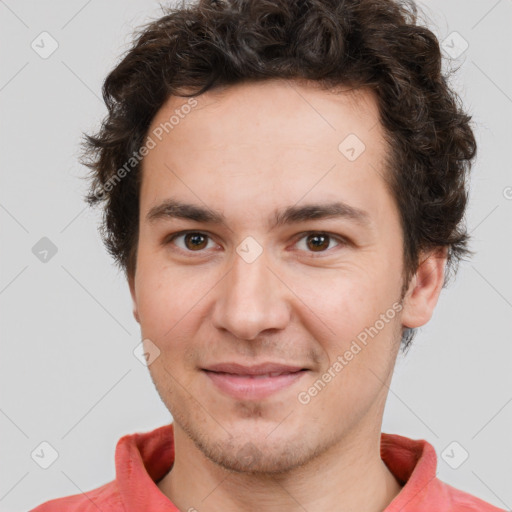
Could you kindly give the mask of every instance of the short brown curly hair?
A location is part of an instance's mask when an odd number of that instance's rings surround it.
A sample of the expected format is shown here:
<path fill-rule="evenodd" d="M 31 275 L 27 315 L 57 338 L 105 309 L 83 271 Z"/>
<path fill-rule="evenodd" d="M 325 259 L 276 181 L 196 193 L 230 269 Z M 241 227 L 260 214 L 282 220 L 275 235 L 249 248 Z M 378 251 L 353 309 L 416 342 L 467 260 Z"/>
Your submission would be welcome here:
<path fill-rule="evenodd" d="M 436 35 L 418 23 L 418 9 L 414 1 L 386 0 L 198 0 L 164 9 L 164 16 L 147 24 L 140 29 L 132 46 L 106 78 L 102 90 L 108 113 L 96 135 L 85 135 L 82 162 L 90 168 L 91 187 L 85 199 L 90 206 L 104 202 L 103 220 L 100 230 L 108 251 L 128 277 L 134 275 L 138 241 L 140 161 L 133 158 L 143 143 L 152 119 L 171 94 L 190 98 L 214 88 L 244 82 L 278 78 L 314 81 L 327 88 L 346 86 L 370 89 L 376 93 L 381 121 L 389 148 L 386 181 L 399 209 L 404 238 L 404 288 L 418 267 L 420 252 L 444 246 L 448 252 L 445 285 L 450 271 L 455 272 L 459 261 L 472 252 L 467 247 L 469 236 L 463 222 L 467 199 L 467 175 L 476 152 L 476 143 L 470 124 L 471 117 L 463 111 L 460 98 L 448 85 L 448 74 L 442 72 L 442 56 Z M 407 328 L 401 342 L 407 348 L 415 332 Z M 131 161 L 131 168 L 126 173 L 126 163 Z"/>

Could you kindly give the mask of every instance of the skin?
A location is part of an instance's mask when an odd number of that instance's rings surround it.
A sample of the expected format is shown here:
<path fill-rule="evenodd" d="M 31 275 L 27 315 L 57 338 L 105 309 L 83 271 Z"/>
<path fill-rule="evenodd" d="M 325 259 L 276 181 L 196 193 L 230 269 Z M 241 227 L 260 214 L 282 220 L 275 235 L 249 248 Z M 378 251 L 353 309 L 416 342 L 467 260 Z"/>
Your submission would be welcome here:
<path fill-rule="evenodd" d="M 386 148 L 375 97 L 369 90 L 325 91 L 311 83 L 274 80 L 210 91 L 198 97 L 198 103 L 143 159 L 137 266 L 129 281 L 135 315 L 143 335 L 158 347 L 161 355 L 148 367 L 161 398 L 173 416 L 175 432 L 175 461 L 172 469 L 157 485 L 180 510 L 218 511 L 307 510 L 382 511 L 402 489 L 379 456 L 382 417 L 403 328 L 423 326 L 430 319 L 443 284 L 446 252 L 425 253 L 402 301 L 403 240 L 397 207 L 383 179 Z M 300 381 L 261 400 L 234 399 L 218 390 L 200 368 L 229 360 L 249 365 L 269 360 L 309 368 Z M 368 213 L 368 227 L 346 218 L 316 219 L 269 229 L 268 220 L 277 208 L 341 200 Z M 312 386 L 347 350 L 358 335 L 394 306 L 401 305 L 396 313 L 308 404 L 299 403 L 297 395 Z M 169 197 L 223 212 L 227 222 L 217 225 L 180 219 L 146 220 L 149 210 Z M 351 132 L 364 142 L 366 149 L 355 161 L 349 161 L 337 148 Z M 172 96 L 155 116 L 149 134 L 188 100 Z M 250 235 L 264 251 L 250 264 L 235 250 Z M 204 233 L 198 248 L 182 235 L 171 241 L 170 236 L 183 230 Z M 333 234 L 318 250 L 308 231 Z"/>

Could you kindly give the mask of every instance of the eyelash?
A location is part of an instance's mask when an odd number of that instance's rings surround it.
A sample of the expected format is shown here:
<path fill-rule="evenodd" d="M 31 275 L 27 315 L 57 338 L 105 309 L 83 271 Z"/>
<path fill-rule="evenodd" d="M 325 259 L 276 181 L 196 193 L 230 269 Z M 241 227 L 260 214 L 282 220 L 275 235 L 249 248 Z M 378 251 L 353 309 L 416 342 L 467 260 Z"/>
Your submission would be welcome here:
<path fill-rule="evenodd" d="M 296 241 L 294 245 L 303 239 L 311 235 L 324 235 L 338 242 L 340 247 L 349 245 L 348 241 L 342 237 L 328 232 L 320 231 L 307 231 L 309 232 L 300 233 L 300 237 Z M 176 238 L 190 234 L 200 234 L 212 240 L 208 233 L 200 231 L 188 230 L 175 233 L 166 238 L 163 245 L 170 245 Z M 192 251 L 176 247 L 178 251 L 194 257 L 199 257 L 204 250 Z M 310 251 L 306 251 L 315 257 L 322 257 L 322 255 L 332 251 L 332 248 L 317 253 Z M 195 251 L 200 254 L 195 255 Z"/>

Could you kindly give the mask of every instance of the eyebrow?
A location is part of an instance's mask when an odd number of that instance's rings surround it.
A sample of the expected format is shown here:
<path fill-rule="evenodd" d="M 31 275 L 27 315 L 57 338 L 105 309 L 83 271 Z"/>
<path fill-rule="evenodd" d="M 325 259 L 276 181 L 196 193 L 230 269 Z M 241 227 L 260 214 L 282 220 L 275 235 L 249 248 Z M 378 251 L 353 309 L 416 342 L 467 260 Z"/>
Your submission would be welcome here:
<path fill-rule="evenodd" d="M 368 227 L 372 224 L 369 214 L 365 211 L 343 202 L 339 202 L 307 204 L 302 206 L 293 205 L 280 210 L 274 211 L 273 215 L 269 220 L 269 228 L 273 229 L 280 226 L 298 223 L 313 220 L 335 218 L 346 218 L 364 227 Z M 177 218 L 202 223 L 219 225 L 225 223 L 226 219 L 223 213 L 198 205 L 182 202 L 175 199 L 169 198 L 150 209 L 146 216 L 146 220 L 150 223 L 165 219 Z"/>

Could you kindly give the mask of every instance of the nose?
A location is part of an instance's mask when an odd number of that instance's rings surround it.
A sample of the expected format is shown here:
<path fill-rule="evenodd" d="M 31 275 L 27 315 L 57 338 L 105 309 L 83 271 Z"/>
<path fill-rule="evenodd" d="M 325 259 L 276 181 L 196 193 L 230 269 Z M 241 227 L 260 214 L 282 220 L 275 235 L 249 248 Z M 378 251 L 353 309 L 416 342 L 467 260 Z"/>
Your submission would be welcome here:
<path fill-rule="evenodd" d="M 289 322 L 291 305 L 289 298 L 290 291 L 283 282 L 279 279 L 275 270 L 270 268 L 264 251 L 256 260 L 249 263 L 235 253 L 233 267 L 215 289 L 217 294 L 212 318 L 215 327 L 222 330 L 226 330 L 239 339 L 252 340 L 260 336 L 266 331 L 280 330 L 285 328 Z"/>

